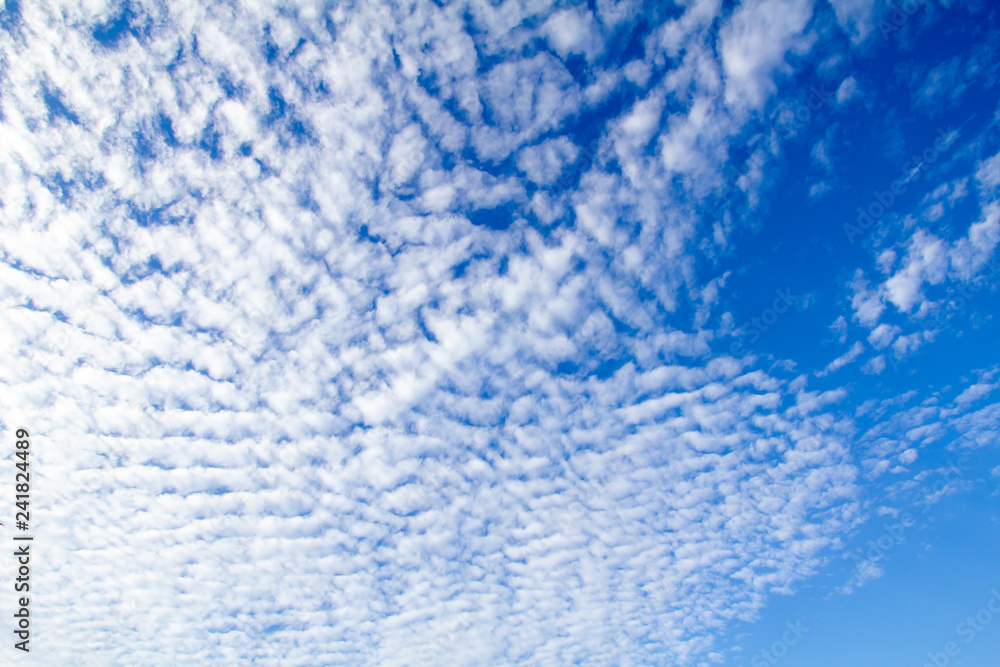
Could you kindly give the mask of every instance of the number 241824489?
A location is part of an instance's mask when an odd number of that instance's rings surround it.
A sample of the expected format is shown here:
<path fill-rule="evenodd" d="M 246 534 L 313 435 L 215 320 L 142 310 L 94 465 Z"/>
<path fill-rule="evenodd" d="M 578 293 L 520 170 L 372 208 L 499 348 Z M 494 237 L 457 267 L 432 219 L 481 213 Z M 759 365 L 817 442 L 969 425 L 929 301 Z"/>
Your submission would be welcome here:
<path fill-rule="evenodd" d="M 30 475 L 28 469 L 29 463 L 28 459 L 30 450 L 29 431 L 20 427 L 16 432 L 16 466 L 18 470 L 15 476 L 15 504 L 18 510 L 15 516 L 17 527 L 23 530 L 27 530 L 30 519 L 29 505 L 30 501 Z"/>

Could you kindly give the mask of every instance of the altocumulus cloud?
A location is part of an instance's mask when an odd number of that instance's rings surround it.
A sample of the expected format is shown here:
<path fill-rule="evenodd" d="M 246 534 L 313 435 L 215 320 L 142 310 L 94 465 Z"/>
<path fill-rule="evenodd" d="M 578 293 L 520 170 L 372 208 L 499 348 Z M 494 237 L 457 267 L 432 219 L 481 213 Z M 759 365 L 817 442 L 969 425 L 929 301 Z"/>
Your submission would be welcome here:
<path fill-rule="evenodd" d="M 632 2 L 558 9 L 543 3 L 250 3 L 8 3 L 2 20 L 0 346 L 3 423 L 37 432 L 35 510 L 45 557 L 37 572 L 37 664 L 554 665 L 696 664 L 720 658 L 713 641 L 735 619 L 752 620 L 768 598 L 817 571 L 863 517 L 858 485 L 931 436 L 940 419 L 965 419 L 972 439 L 997 423 L 988 399 L 997 370 L 982 374 L 983 389 L 902 414 L 863 433 L 864 453 L 851 452 L 858 430 L 838 412 L 847 392 L 808 390 L 806 376 L 760 370 L 755 359 L 712 352 L 721 335 L 718 259 L 730 245 L 734 218 L 706 219 L 701 204 L 726 185 L 726 146 L 750 127 L 787 70 L 786 54 L 800 56 L 840 17 L 855 40 L 871 31 L 871 12 L 819 9 L 802 1 L 747 3 L 721 17 L 718 3 L 696 4 L 638 22 Z M 939 271 L 923 249 L 936 240 L 914 233 L 898 269 L 868 289 L 859 322 L 873 330 L 888 303 L 911 311 L 924 282 L 971 279 L 996 246 L 994 213 L 974 232 L 940 250 L 965 259 Z M 867 349 L 858 344 L 820 373 L 836 372 Z M 752 202 L 760 173 L 739 184 Z"/>

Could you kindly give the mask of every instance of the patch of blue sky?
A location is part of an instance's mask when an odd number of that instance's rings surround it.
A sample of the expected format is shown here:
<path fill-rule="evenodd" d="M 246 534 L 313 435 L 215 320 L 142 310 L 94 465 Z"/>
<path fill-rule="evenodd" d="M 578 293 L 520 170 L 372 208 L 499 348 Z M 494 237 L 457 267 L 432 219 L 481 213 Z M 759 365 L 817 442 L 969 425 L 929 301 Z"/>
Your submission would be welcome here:
<path fill-rule="evenodd" d="M 977 163 L 997 150 L 989 136 L 999 96 L 991 70 L 959 82 L 963 103 L 936 99 L 923 106 L 911 91 L 939 62 L 996 49 L 991 22 L 966 32 L 968 14 L 948 11 L 936 24 L 910 34 L 904 46 L 892 41 L 854 61 L 852 77 L 864 94 L 864 108 L 829 112 L 823 124 L 806 130 L 801 146 L 789 146 L 784 164 L 768 186 L 768 219 L 760 231 L 739 246 L 753 260 L 736 265 L 743 279 L 742 322 L 759 319 L 775 289 L 790 288 L 810 302 L 808 309 L 789 309 L 770 324 L 746 327 L 759 333 L 747 347 L 769 358 L 793 358 L 799 371 L 817 370 L 844 348 L 839 332 L 830 328 L 830 308 L 841 301 L 856 270 L 875 271 L 882 251 L 904 246 L 917 220 L 923 221 L 936 189 L 975 171 Z M 914 533 L 925 530 L 899 548 L 901 563 L 878 563 L 893 579 L 876 585 L 877 594 L 862 588 L 845 598 L 828 596 L 835 584 L 815 582 L 813 597 L 800 592 L 769 607 L 742 657 L 726 660 L 734 664 L 834 665 L 923 664 L 941 652 L 956 624 L 988 602 L 992 564 L 982 554 L 996 551 L 995 539 L 990 533 L 998 518 L 985 499 L 995 494 L 995 451 L 976 451 L 972 484 L 983 505 L 975 508 L 964 495 L 920 511 Z M 864 356 L 818 386 L 849 386 L 854 401 L 893 398 L 917 387 L 954 387 L 940 402 L 955 398 L 972 380 L 967 370 L 993 364 L 1000 336 L 995 319 L 996 281 L 988 264 L 973 288 L 940 285 L 935 295 L 947 295 L 946 312 L 924 324 L 889 307 L 885 322 L 908 333 L 934 330 L 934 340 L 909 356 L 890 353 L 885 372 L 863 371 L 862 364 L 874 355 L 869 335 Z M 917 162 L 907 160 L 933 146 L 940 128 L 957 131 L 980 150 L 933 151 L 924 156 L 938 162 L 894 195 L 889 190 Z M 831 145 L 847 166 L 834 171 L 836 183 L 818 195 L 810 195 L 810 172 L 817 173 L 814 143 L 832 130 L 840 136 Z M 935 219 L 934 233 L 951 242 L 964 236 L 984 212 L 971 195 Z M 965 445 L 962 433 L 947 428 L 933 445 L 921 450 L 920 469 L 946 469 Z M 781 646 L 785 623 L 800 619 L 812 630 L 794 647 Z M 993 642 L 980 640 L 961 656 L 961 664 L 976 664 L 996 648 Z M 886 516 L 874 521 L 865 535 L 878 539 L 896 518 Z M 857 220 L 877 201 L 888 210 L 866 226 Z M 961 550 L 978 541 L 981 545 L 966 567 L 959 568 Z M 921 56 L 902 63 L 884 55 L 882 49 Z M 845 541 L 848 553 L 866 542 L 858 537 Z M 909 582 L 935 581 L 916 593 Z M 859 414 L 859 427 L 874 420 Z M 848 316 L 847 331 L 859 325 Z M 896 511 L 914 510 L 904 502 Z"/>

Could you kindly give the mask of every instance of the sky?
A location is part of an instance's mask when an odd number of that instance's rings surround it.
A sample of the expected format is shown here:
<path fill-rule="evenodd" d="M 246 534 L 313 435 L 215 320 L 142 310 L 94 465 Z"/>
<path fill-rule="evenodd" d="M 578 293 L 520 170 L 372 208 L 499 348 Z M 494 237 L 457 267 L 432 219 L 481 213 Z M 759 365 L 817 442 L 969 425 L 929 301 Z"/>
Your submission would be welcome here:
<path fill-rule="evenodd" d="M 710 667 L 984 667 L 1000 653 L 1000 334 L 996 317 L 1000 271 L 1000 6 L 986 0 L 821 0 L 296 2 L 0 1 L 0 488 L 3 543 L 14 544 L 15 429 L 31 431 L 31 653 L 12 647 L 15 560 L 4 546 L 0 570 L 4 665 L 584 665 Z"/>

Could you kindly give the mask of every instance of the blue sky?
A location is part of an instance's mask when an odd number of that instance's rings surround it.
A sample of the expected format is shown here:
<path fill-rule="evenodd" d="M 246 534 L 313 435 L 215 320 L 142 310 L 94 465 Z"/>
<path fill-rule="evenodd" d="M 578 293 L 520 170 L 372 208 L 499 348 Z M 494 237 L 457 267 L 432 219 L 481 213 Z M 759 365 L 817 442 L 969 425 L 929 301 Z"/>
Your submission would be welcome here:
<path fill-rule="evenodd" d="M 577 665 L 978 667 L 997 655 L 1000 392 L 997 279 L 1000 274 L 1000 17 L 991 2 L 846 0 L 334 3 L 5 2 L 0 19 L 0 427 L 33 431 L 33 499 L 38 558 L 32 654 L 16 659 L 35 665 Z M 10 581 L 14 562 L 0 558 L 0 580 Z"/>

